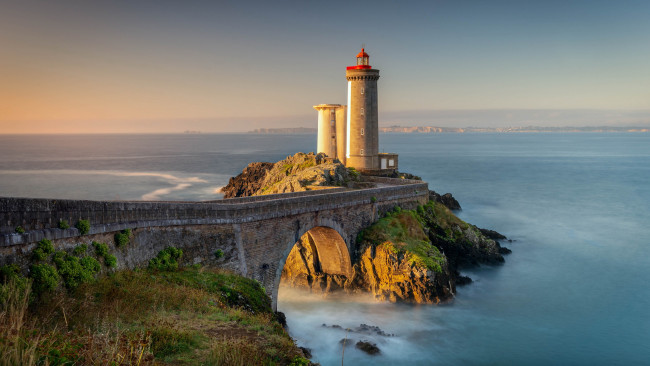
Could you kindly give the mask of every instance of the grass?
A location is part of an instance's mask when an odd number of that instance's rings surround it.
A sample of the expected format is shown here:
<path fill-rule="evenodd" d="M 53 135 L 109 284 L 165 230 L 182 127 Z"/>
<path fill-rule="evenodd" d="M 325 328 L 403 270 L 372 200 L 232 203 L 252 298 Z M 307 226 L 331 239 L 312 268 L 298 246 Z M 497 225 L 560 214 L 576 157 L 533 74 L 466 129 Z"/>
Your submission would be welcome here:
<path fill-rule="evenodd" d="M 383 245 L 394 253 L 404 255 L 411 264 L 427 268 L 441 274 L 443 268 L 446 264 L 446 257 L 441 253 L 439 249 L 430 242 L 423 223 L 424 219 L 419 215 L 418 211 L 408 210 L 403 211 L 398 206 L 391 212 L 381 218 L 374 224 L 362 231 L 357 240 L 365 242 L 371 245 Z"/>
<path fill-rule="evenodd" d="M 92 282 L 82 283 L 73 291 L 58 289 L 46 291 L 38 298 L 30 297 L 31 280 L 23 288 L 11 279 L 0 287 L 0 352 L 3 356 L 0 365 L 9 364 L 35 365 L 40 364 L 138 364 L 142 365 L 163 364 L 205 364 L 210 365 L 233 364 L 231 360 L 241 360 L 239 364 L 288 365 L 301 360 L 299 352 L 292 340 L 276 320 L 270 305 L 270 300 L 258 282 L 228 272 L 189 266 L 176 271 L 138 270 L 117 271 Z M 9 273 L 13 273 L 9 268 L 1 267 Z"/>

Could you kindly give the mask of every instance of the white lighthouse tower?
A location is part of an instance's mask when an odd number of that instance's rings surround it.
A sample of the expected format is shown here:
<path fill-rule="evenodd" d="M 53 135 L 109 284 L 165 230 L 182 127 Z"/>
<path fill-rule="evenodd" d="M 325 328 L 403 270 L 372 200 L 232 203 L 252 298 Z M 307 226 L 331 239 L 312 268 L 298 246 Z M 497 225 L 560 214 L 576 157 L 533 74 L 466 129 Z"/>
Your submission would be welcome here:
<path fill-rule="evenodd" d="M 362 171 L 369 170 L 378 170 L 380 166 L 378 151 L 378 112 L 377 81 L 379 77 L 379 70 L 373 69 L 369 64 L 369 56 L 363 47 L 356 57 L 356 66 L 348 66 L 346 70 L 346 76 L 348 83 L 347 137 L 346 165 Z"/>
<path fill-rule="evenodd" d="M 348 82 L 347 106 L 338 104 L 322 104 L 314 106 L 318 113 L 318 135 L 317 152 L 325 153 L 330 157 L 337 158 L 347 166 L 368 174 L 377 175 L 390 175 L 397 170 L 397 154 L 389 153 L 379 153 L 379 142 L 377 81 L 379 77 L 379 70 L 372 68 L 369 63 L 369 56 L 363 47 L 356 57 L 356 65 L 346 67 L 346 78 Z"/>

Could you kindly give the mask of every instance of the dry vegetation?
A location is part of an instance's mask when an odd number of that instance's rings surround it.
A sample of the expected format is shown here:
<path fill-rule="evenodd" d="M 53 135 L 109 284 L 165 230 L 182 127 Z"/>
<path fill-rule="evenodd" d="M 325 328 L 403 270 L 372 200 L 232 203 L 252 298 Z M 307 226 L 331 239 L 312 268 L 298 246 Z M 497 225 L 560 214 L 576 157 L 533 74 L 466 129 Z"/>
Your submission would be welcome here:
<path fill-rule="evenodd" d="M 120 271 L 81 285 L 71 292 L 61 288 L 43 293 L 37 297 L 31 291 L 31 281 L 24 278 L 6 278 L 0 289 L 0 365 L 84 365 L 88 364 L 115 365 L 189 364 L 216 365 L 308 365 L 271 310 L 270 301 L 259 283 L 227 272 L 192 267 L 169 271 L 151 269 L 132 271 Z"/>

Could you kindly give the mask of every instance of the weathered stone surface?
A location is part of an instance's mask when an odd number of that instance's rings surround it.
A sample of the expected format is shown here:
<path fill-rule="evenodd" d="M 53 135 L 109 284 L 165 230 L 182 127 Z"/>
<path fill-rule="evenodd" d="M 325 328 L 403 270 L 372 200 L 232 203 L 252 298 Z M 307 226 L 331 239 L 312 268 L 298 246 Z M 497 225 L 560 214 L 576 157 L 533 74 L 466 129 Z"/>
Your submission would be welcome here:
<path fill-rule="evenodd" d="M 477 229 L 485 236 L 490 239 L 497 240 L 501 240 L 506 239 L 508 238 L 504 235 L 503 235 L 496 231 L 487 229 L 479 228 Z"/>
<path fill-rule="evenodd" d="M 356 343 L 355 347 L 360 350 L 370 355 L 377 355 L 381 353 L 380 349 L 378 348 L 376 344 L 367 341 L 361 340 Z"/>
<path fill-rule="evenodd" d="M 327 158 L 326 154 L 301 153 L 297 153 L 293 156 L 289 156 L 285 159 L 274 164 L 272 168 L 267 172 L 255 195 L 262 195 L 279 193 L 296 192 L 314 189 L 319 187 L 336 186 L 346 186 L 350 179 L 348 171 L 342 163 L 337 159 Z"/>
<path fill-rule="evenodd" d="M 376 247 L 368 246 L 361 248 L 361 254 L 358 261 L 353 266 L 353 272 L 351 276 L 333 275 L 321 271 L 318 256 L 313 245 L 309 243 L 307 233 L 296 245 L 292 250 L 286 262 L 282 272 L 282 280 L 285 285 L 309 290 L 314 293 L 327 294 L 338 291 L 344 291 L 348 293 L 368 292 L 374 295 L 376 299 L 383 301 L 436 304 L 449 299 L 453 296 L 454 287 L 447 268 L 443 267 L 443 273 L 436 273 L 429 269 L 412 264 L 409 255 L 403 255 L 395 253 L 387 246 L 381 245 Z"/>
<path fill-rule="evenodd" d="M 381 245 L 375 247 L 367 246 L 361 249 L 361 256 L 359 262 L 353 267 L 354 273 L 352 280 L 348 286 L 351 291 L 366 291 L 372 293 L 376 299 L 394 302 L 402 302 L 432 304 L 437 304 L 453 297 L 454 288 L 449 274 L 448 268 L 444 267 L 442 273 L 437 273 L 424 267 L 413 264 L 410 260 L 410 256 L 394 252 L 389 246 Z"/>
<path fill-rule="evenodd" d="M 260 189 L 263 180 L 268 170 L 269 170 L 273 167 L 273 163 L 267 162 L 255 162 L 249 164 L 238 176 L 230 178 L 228 185 L 222 188 L 221 192 L 224 193 L 224 198 L 242 197 L 251 196 Z"/>
<path fill-rule="evenodd" d="M 435 202 L 441 203 L 451 210 L 461 210 L 461 207 L 458 201 L 453 197 L 451 193 L 446 193 L 441 195 L 434 191 L 429 191 L 429 199 Z"/>
<path fill-rule="evenodd" d="M 225 198 L 252 196 L 304 191 L 320 189 L 327 187 L 346 187 L 357 178 L 351 177 L 345 167 L 338 159 L 329 158 L 324 154 L 304 153 L 300 152 L 276 163 L 251 163 L 236 177 L 231 178 L 228 185 L 222 189 Z"/>

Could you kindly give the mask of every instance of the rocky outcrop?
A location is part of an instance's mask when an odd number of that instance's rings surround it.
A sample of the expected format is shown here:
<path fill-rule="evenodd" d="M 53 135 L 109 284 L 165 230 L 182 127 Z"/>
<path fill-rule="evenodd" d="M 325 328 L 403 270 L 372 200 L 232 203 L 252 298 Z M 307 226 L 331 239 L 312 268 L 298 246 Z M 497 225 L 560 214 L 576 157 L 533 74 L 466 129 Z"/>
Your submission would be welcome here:
<path fill-rule="evenodd" d="M 327 158 L 326 154 L 302 153 L 298 153 L 276 163 L 266 174 L 259 188 L 254 195 L 258 195 L 304 191 L 331 186 L 346 186 L 350 179 L 348 171 L 342 163 L 337 159 Z"/>
<path fill-rule="evenodd" d="M 434 245 L 444 252 L 453 271 L 464 266 L 474 266 L 480 264 L 496 264 L 503 263 L 504 259 L 500 252 L 500 244 L 482 234 L 478 228 L 459 219 L 445 206 L 436 203 L 425 205 L 419 213 L 423 221 L 428 237 Z"/>
<path fill-rule="evenodd" d="M 243 197 L 252 195 L 261 188 L 263 180 L 267 173 L 274 165 L 273 163 L 265 162 L 255 162 L 249 164 L 238 176 L 230 178 L 228 185 L 227 185 L 220 190 L 224 194 L 224 198 Z"/>
<path fill-rule="evenodd" d="M 296 154 L 276 163 L 251 163 L 236 177 L 231 178 L 228 184 L 221 190 L 224 194 L 224 198 L 243 197 L 247 196 L 294 192 L 304 191 L 332 187 L 348 186 L 356 180 L 357 176 L 351 176 L 343 164 L 337 159 L 328 158 L 325 154 L 303 153 Z"/>
<path fill-rule="evenodd" d="M 370 355 L 376 355 L 381 353 L 380 350 L 375 343 L 372 343 L 368 341 L 363 340 L 359 341 L 355 344 L 356 348 Z"/>
<path fill-rule="evenodd" d="M 429 199 L 435 202 L 441 203 L 442 204 L 451 210 L 461 210 L 461 207 L 458 201 L 453 197 L 451 193 L 446 193 L 441 195 L 434 191 L 430 190 L 429 193 Z"/>
<path fill-rule="evenodd" d="M 458 269 L 466 266 L 482 264 L 498 264 L 504 261 L 499 243 L 483 235 L 478 228 L 461 220 L 442 204 L 432 201 L 414 211 L 403 211 L 396 209 L 362 232 L 357 239 L 358 252 L 349 277 L 324 273 L 320 267 L 317 250 L 309 241 L 309 232 L 305 234 L 293 249 L 286 262 L 282 274 L 283 284 L 308 289 L 312 292 L 326 294 L 336 291 L 343 291 L 347 293 L 371 293 L 380 301 L 437 304 L 453 298 L 456 286 L 471 283 L 471 278 L 459 275 Z"/>
<path fill-rule="evenodd" d="M 398 252 L 389 242 L 375 247 L 367 245 L 363 248 L 359 262 L 353 266 L 354 273 L 352 279 L 347 287 L 348 291 L 367 292 L 373 293 L 376 299 L 394 302 L 402 302 L 428 304 L 437 304 L 453 297 L 455 287 L 451 281 L 449 270 L 445 264 L 439 273 L 425 266 L 414 264 L 413 259 L 413 254 L 406 252 Z"/>

